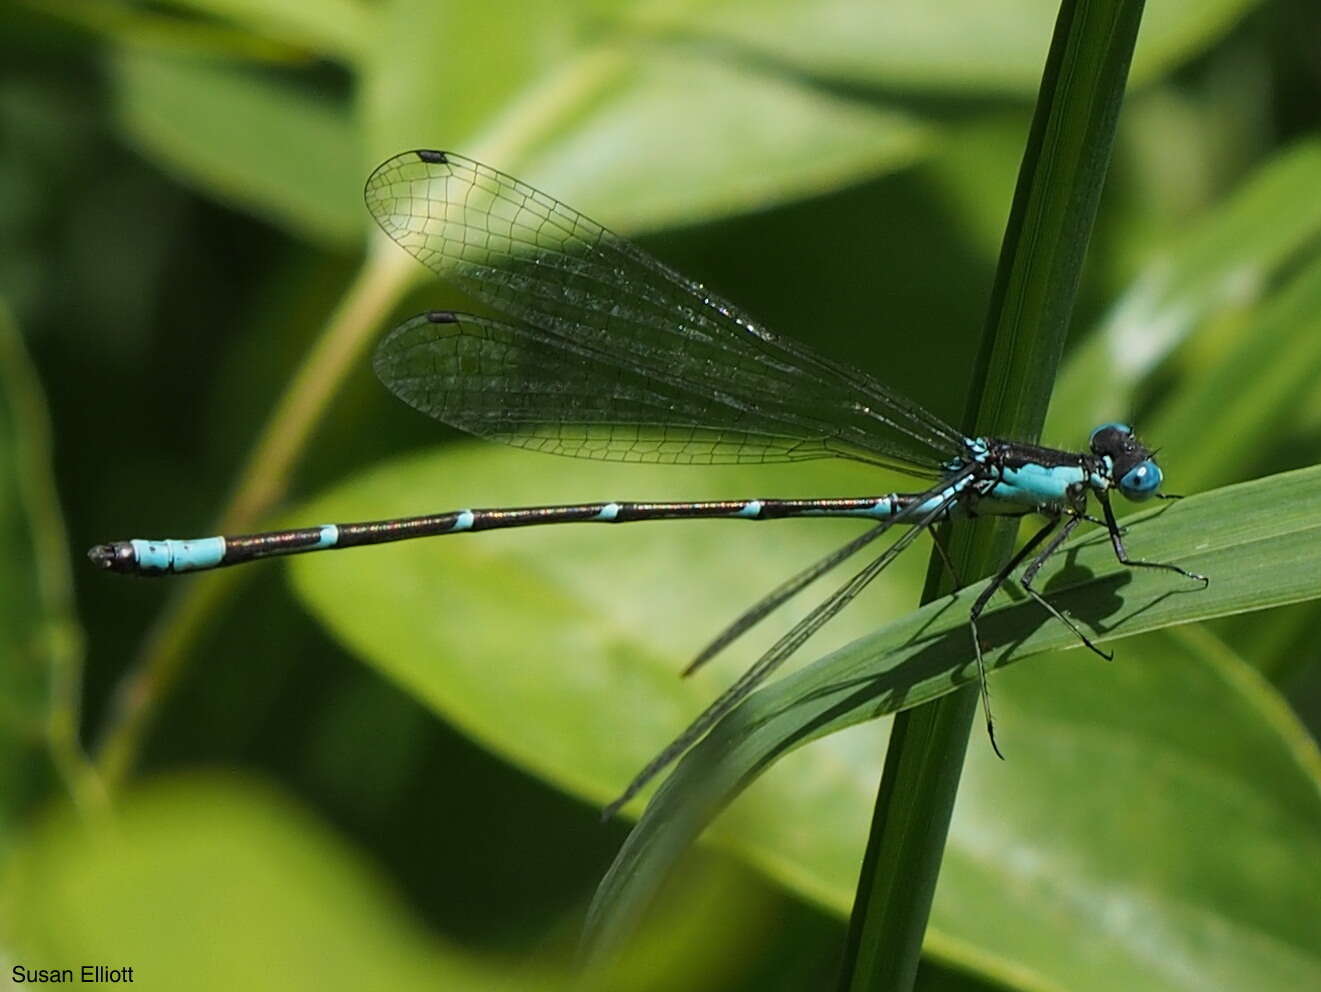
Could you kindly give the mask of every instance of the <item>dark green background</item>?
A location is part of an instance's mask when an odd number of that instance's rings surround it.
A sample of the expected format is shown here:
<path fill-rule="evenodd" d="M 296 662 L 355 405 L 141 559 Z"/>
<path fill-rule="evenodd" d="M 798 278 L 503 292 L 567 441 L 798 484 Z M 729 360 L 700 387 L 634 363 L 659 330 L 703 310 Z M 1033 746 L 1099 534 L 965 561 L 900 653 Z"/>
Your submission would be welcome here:
<path fill-rule="evenodd" d="M 454 147 L 539 184 L 742 304 L 771 326 L 872 371 L 943 416 L 958 420 L 1053 14 L 1050 3 L 981 4 L 732 2 L 697 5 L 202 2 L 30 4 L 0 11 L 0 292 L 32 363 L 7 344 L 0 437 L 0 658 L 6 690 L 0 825 L 0 959 L 34 967 L 133 963 L 145 988 L 560 988 L 586 903 L 628 826 L 598 824 L 598 806 L 720 681 L 666 688 L 689 654 L 739 608 L 851 529 L 833 524 L 550 535 L 315 558 L 254 566 L 178 652 L 183 669 L 110 816 L 93 797 L 73 805 L 45 741 L 48 711 L 71 713 L 50 673 L 83 669 L 81 734 L 94 758 L 115 688 L 188 581 L 128 581 L 92 572 L 82 550 L 106 538 L 204 535 L 214 527 L 272 409 L 362 267 L 369 226 L 359 186 L 376 161 L 409 146 Z M 996 681 L 1012 761 L 988 768 L 978 740 L 933 920 L 922 987 L 1148 988 L 1300 987 L 1321 974 L 1321 902 L 1293 901 L 1321 846 L 1315 735 L 1321 723 L 1317 606 L 1305 603 L 1123 642 L 1113 669 L 1079 653 L 1023 665 Z M 1096 420 L 1128 419 L 1159 447 L 1171 488 L 1189 493 L 1317 462 L 1321 447 L 1321 15 L 1310 2 L 1151 2 L 1047 442 L 1076 447 Z M 722 849 L 696 852 L 611 988 L 801 989 L 831 982 L 883 730 L 874 727 L 801 770 L 861 783 L 788 811 L 778 843 L 745 822 L 777 818 L 774 801 L 752 799 L 722 827 Z M 299 502 L 323 496 L 341 513 L 375 515 L 575 498 L 796 495 L 902 483 L 833 467 L 776 473 L 620 472 L 464 442 L 388 396 L 358 359 L 300 452 L 289 493 L 262 523 L 315 522 Z M 809 657 L 912 608 L 921 564 L 912 561 Z M 534 679 L 516 705 L 457 688 L 449 664 Z M 418 577 L 399 615 L 353 612 L 374 572 Z M 421 281 L 379 313 L 381 326 L 425 307 L 463 303 L 449 287 Z M 1163 754 L 1190 793 L 1150 797 Z M 564 753 L 535 749 L 532 727 L 563 725 Z M 837 830 L 843 851 L 831 862 L 800 853 Z M 604 676 L 541 682 L 539 651 L 548 665 Z M 41 392 L 50 413 L 50 458 L 37 443 Z M 1241 802 L 1210 803 L 1247 783 L 1261 788 Z M 1143 730 L 1118 710 L 1142 699 Z M 431 665 L 436 691 L 406 673 Z M 1141 875 L 1097 868 L 1151 862 Z"/>

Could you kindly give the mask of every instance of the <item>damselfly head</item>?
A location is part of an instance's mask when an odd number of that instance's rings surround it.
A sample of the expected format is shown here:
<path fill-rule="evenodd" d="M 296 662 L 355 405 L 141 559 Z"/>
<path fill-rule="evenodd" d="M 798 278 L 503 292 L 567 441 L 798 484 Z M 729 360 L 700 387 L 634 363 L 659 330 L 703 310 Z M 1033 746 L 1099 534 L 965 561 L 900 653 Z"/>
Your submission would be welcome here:
<path fill-rule="evenodd" d="M 1163 473 L 1154 460 L 1153 453 L 1138 441 L 1128 425 L 1120 423 L 1107 423 L 1092 431 L 1089 444 L 1093 453 L 1103 457 L 1109 457 L 1116 486 L 1125 497 L 1133 501 L 1143 501 L 1156 495 L 1163 481 Z"/>

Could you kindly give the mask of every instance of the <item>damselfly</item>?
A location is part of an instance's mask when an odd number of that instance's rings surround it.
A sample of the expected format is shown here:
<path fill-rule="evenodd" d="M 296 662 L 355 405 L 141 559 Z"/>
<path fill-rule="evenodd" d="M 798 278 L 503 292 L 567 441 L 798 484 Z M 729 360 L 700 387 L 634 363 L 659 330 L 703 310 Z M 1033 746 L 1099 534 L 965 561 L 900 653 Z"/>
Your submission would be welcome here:
<path fill-rule="evenodd" d="M 962 433 L 866 374 L 766 330 L 735 307 L 554 198 L 493 169 L 452 153 L 422 150 L 396 155 L 373 172 L 364 190 L 368 209 L 390 237 L 437 274 L 514 319 L 514 323 L 444 310 L 418 315 L 389 334 L 376 350 L 375 370 L 386 386 L 417 410 L 470 433 L 534 450 L 597 460 L 704 465 L 847 458 L 935 480 L 920 492 L 819 499 L 762 498 L 672 503 L 614 501 L 585 504 L 452 511 L 415 517 L 186 540 L 128 540 L 92 547 L 91 561 L 113 572 L 154 575 L 211 569 L 269 557 L 473 531 L 556 523 L 708 518 L 859 517 L 875 525 L 775 589 L 718 635 L 687 668 L 691 673 L 814 580 L 903 524 L 902 535 L 790 629 L 638 774 L 607 812 L 613 812 L 706 732 L 854 598 L 926 529 L 958 515 L 1043 515 L 1046 521 L 992 579 L 971 606 L 969 621 L 988 731 L 995 740 L 977 621 L 991 596 L 1021 567 L 1020 587 L 1096 653 L 1109 657 L 1032 586 L 1034 577 L 1087 515 L 1089 497 L 1096 498 L 1117 559 L 1128 566 L 1166 569 L 1206 584 L 1207 579 L 1173 564 L 1130 560 L 1110 502 L 1112 489 L 1135 502 L 1161 495 L 1162 471 L 1128 426 L 1111 422 L 1092 431 L 1087 452 L 1076 453 Z"/>

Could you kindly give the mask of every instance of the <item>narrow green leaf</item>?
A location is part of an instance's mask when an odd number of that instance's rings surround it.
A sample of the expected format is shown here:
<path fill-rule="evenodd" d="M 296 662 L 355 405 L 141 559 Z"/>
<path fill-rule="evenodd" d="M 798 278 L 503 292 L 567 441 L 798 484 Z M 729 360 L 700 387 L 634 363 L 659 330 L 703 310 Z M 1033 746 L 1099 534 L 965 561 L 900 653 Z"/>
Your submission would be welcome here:
<path fill-rule="evenodd" d="M 1267 299 L 1233 336 L 1231 350 L 1217 356 L 1215 364 L 1199 373 L 1194 387 L 1178 390 L 1150 424 L 1149 436 L 1170 450 L 1169 464 L 1177 469 L 1181 491 L 1195 491 L 1251 469 L 1263 450 L 1270 450 L 1272 441 L 1287 435 L 1298 404 L 1316 389 L 1316 370 L 1321 367 L 1321 256 L 1320 252 L 1294 278 Z M 1213 458 L 1184 458 L 1177 452 L 1193 452 L 1213 437 Z"/>
<path fill-rule="evenodd" d="M 1136 387 L 1195 330 L 1212 317 L 1222 322 L 1235 312 L 1252 306 L 1299 256 L 1314 250 L 1321 227 L 1321 199 L 1313 195 L 1321 185 L 1321 142 L 1309 139 L 1285 150 L 1259 170 L 1226 200 L 1180 235 L 1176 243 L 1157 253 L 1095 331 L 1070 356 L 1053 397 L 1050 434 L 1075 435 L 1103 422 L 1130 415 Z"/>
<path fill-rule="evenodd" d="M 1097 2 L 1064 0 L 1057 14 L 1005 232 L 977 365 L 961 426 L 967 434 L 1037 440 L 1044 422 L 1108 168 L 1116 127 L 1145 1 Z M 860 992 L 911 988 L 915 979 L 975 711 L 990 734 L 992 717 L 984 688 L 970 688 L 900 714 L 895 720 L 853 905 L 839 989 Z M 945 568 L 933 557 L 921 602 L 928 603 L 961 582 L 949 573 L 972 578 L 992 574 L 1010 562 L 1018 520 L 953 526 L 948 552 L 954 568 Z M 608 900 L 597 899 L 594 920 L 613 912 Z M 979 635 L 975 643 L 979 680 L 983 678 Z"/>
<path fill-rule="evenodd" d="M 299 91 L 252 70 L 207 60 L 172 57 L 127 47 L 117 52 L 113 64 L 119 124 L 143 153 L 160 161 L 163 167 L 200 187 L 204 192 L 233 203 L 315 241 L 345 245 L 354 243 L 365 225 L 361 202 L 362 170 L 359 144 L 346 109 L 330 100 Z"/>
<path fill-rule="evenodd" d="M 1317 853 L 1321 846 L 1321 760 L 1307 730 L 1251 668 L 1202 631 L 1185 627 L 1125 640 L 1110 665 L 1081 652 L 1052 653 L 997 675 L 993 683 L 1009 760 L 995 759 L 984 739 L 971 742 L 924 953 L 1012 988 L 1110 992 L 1117 987 L 1177 991 L 1191 987 L 1284 990 L 1315 985 L 1321 966 L 1314 926 L 1321 900 Z M 885 727 L 872 723 L 858 726 L 790 754 L 757 781 L 710 830 L 712 840 L 741 854 L 789 887 L 841 915 L 850 906 Z"/>
<path fill-rule="evenodd" d="M 7 591 L 0 599 L 0 678 L 4 678 L 0 699 L 0 730 L 5 744 L 0 751 L 5 757 L 0 773 L 7 785 L 2 794 L 9 797 L 17 791 L 13 777 L 31 761 L 31 750 L 40 744 L 49 700 L 46 689 L 45 652 L 41 643 L 43 603 L 37 583 L 39 558 L 24 488 L 33 467 L 21 448 L 31 426 L 26 420 L 31 371 L 19 349 L 22 345 L 6 309 L 0 312 L 0 534 L 5 553 L 0 556 L 0 587 Z"/>
<path fill-rule="evenodd" d="M 1181 628 L 1123 642 L 1112 665 L 1076 652 L 1044 658 L 997 678 L 997 699 L 1014 742 L 1003 764 L 981 747 L 973 747 L 933 915 L 929 951 L 1015 986 L 1109 992 L 1117 988 L 1180 992 L 1193 988 L 1292 990 L 1321 983 L 1321 761 L 1315 743 L 1278 696 L 1241 660 L 1197 628 Z"/>
<path fill-rule="evenodd" d="M 1321 955 L 1307 938 L 1321 903 L 1315 856 L 1321 840 L 1321 759 L 1308 733 L 1261 678 L 1202 631 L 1184 627 L 1124 641 L 1111 665 L 1080 652 L 1057 652 L 999 674 L 993 682 L 1009 753 L 1006 763 L 995 758 L 984 739 L 972 741 L 924 951 L 1008 988 L 1111 992 L 1116 986 L 1160 990 L 1194 987 L 1286 989 L 1310 986 L 1321 971 Z M 757 779 L 709 832 L 710 840 L 739 854 L 805 897 L 842 916 L 849 910 L 889 725 L 873 720 L 790 753 Z M 1152 963 L 1179 961 L 1173 973 Z"/>
<path fill-rule="evenodd" d="M 629 923 L 680 854 L 712 818 L 764 768 L 787 751 L 852 724 L 912 706 L 953 691 L 971 679 L 966 608 L 981 588 L 980 584 L 925 607 L 759 691 L 717 726 L 680 764 L 656 794 L 601 887 L 592 924 L 599 938 Z M 1127 544 L 1145 559 L 1176 562 L 1213 577 L 1208 589 L 1153 569 L 1129 570 L 1115 562 L 1105 534 L 1092 534 L 1066 548 L 1042 585 L 1056 606 L 1080 621 L 1099 642 L 1181 623 L 1321 597 L 1321 468 L 1312 468 L 1230 487 L 1136 515 L 1125 522 Z M 1076 637 L 1061 624 L 1052 623 L 1034 602 L 999 606 L 981 626 L 990 664 L 998 668 L 1042 651 L 1077 646 Z"/>

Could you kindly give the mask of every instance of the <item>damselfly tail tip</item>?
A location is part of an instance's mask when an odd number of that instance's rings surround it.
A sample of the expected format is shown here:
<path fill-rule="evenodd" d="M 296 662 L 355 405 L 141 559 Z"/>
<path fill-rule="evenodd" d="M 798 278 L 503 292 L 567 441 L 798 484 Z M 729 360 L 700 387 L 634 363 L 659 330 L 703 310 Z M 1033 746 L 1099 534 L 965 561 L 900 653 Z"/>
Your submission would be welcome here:
<path fill-rule="evenodd" d="M 627 801 L 627 797 L 620 797 L 605 806 L 601 812 L 601 823 L 607 823 L 613 820 L 622 807 Z"/>
<path fill-rule="evenodd" d="M 136 554 L 131 543 L 126 540 L 93 546 L 87 553 L 89 560 L 102 569 L 119 573 L 130 573 L 136 570 Z"/>

